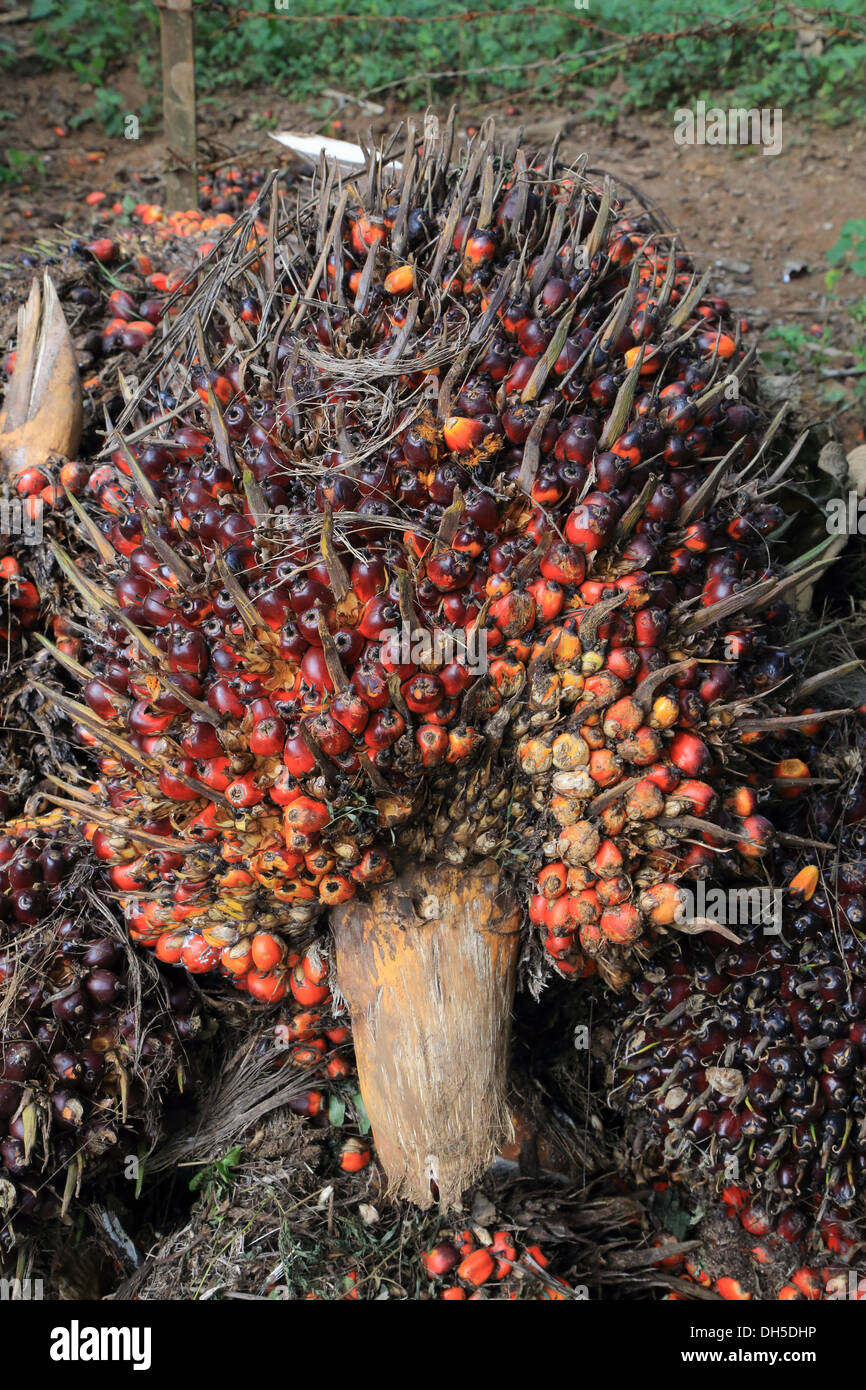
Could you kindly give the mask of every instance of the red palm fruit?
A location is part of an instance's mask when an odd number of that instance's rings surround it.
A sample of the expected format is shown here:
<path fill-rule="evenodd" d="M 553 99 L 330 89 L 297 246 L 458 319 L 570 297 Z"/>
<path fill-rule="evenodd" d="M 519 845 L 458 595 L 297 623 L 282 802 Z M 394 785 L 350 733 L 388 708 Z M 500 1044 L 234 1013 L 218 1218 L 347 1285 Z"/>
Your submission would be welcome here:
<path fill-rule="evenodd" d="M 220 954 L 220 966 L 229 976 L 245 976 L 253 967 L 253 962 L 251 944 L 249 940 L 243 940 L 233 945 L 223 948 Z"/>
<path fill-rule="evenodd" d="M 635 648 L 628 646 L 624 646 L 609 650 L 606 659 L 606 668 L 621 681 L 628 682 L 634 679 L 641 665 L 641 659 Z"/>
<path fill-rule="evenodd" d="M 428 713 L 437 707 L 441 701 L 444 693 L 441 681 L 433 674 L 420 674 L 404 682 L 401 688 L 401 693 L 409 709 L 416 713 L 424 714 Z"/>
<path fill-rule="evenodd" d="M 415 733 L 415 739 L 421 754 L 422 761 L 425 767 L 435 767 L 442 763 L 446 757 L 449 750 L 449 734 L 445 728 L 429 724 L 422 724 Z"/>
<path fill-rule="evenodd" d="M 643 711 L 640 705 L 630 697 L 626 696 L 614 702 L 605 712 L 603 724 L 603 729 L 606 737 L 613 739 L 620 739 L 636 733 L 643 723 L 644 717 Z"/>
<path fill-rule="evenodd" d="M 443 1241 L 420 1256 L 421 1260 L 428 1273 L 434 1277 L 447 1274 L 458 1264 L 460 1257 L 458 1252 L 450 1241 Z"/>
<path fill-rule="evenodd" d="M 498 658 L 490 664 L 489 675 L 499 695 L 505 699 L 509 699 L 522 688 L 525 677 L 525 667 L 522 661 L 506 658 Z"/>
<path fill-rule="evenodd" d="M 599 903 L 602 908 L 612 907 L 627 902 L 631 896 L 632 888 L 630 879 L 624 874 L 618 874 L 613 877 L 598 882 L 595 891 Z"/>
<path fill-rule="evenodd" d="M 566 863 L 573 866 L 578 866 L 590 863 L 599 848 L 600 838 L 598 831 L 589 820 L 579 820 L 572 824 L 564 827 L 557 841 L 557 851 Z"/>
<path fill-rule="evenodd" d="M 303 795 L 296 798 L 285 808 L 284 819 L 287 831 L 291 830 L 307 835 L 314 835 L 326 826 L 331 817 L 327 805 Z"/>
<path fill-rule="evenodd" d="M 329 704 L 328 713 L 333 719 L 351 734 L 358 734 L 362 733 L 370 717 L 370 707 L 358 692 L 351 690 L 345 690 L 338 693 Z"/>
<path fill-rule="evenodd" d="M 359 1172 L 369 1165 L 371 1161 L 371 1154 L 369 1146 L 363 1141 L 355 1138 L 348 1138 L 343 1144 L 340 1155 L 340 1167 L 347 1172 Z"/>
<path fill-rule="evenodd" d="M 530 900 L 528 912 L 530 921 L 536 924 L 547 925 L 551 901 L 540 895 L 535 895 Z"/>
<path fill-rule="evenodd" d="M 617 846 L 610 840 L 604 840 L 591 860 L 590 866 L 593 872 L 600 878 L 612 878 L 621 872 L 623 865 L 623 857 Z"/>
<path fill-rule="evenodd" d="M 654 819 L 661 815 L 664 809 L 664 799 L 662 793 L 651 778 L 646 777 L 641 779 L 626 794 L 625 806 L 626 814 L 629 820 L 640 822 Z"/>
<path fill-rule="evenodd" d="M 605 493 L 589 493 L 569 516 L 566 523 L 566 536 L 573 545 L 581 547 L 586 554 L 593 553 L 607 543 L 616 520 L 616 509 Z"/>
<path fill-rule="evenodd" d="M 760 815 L 750 815 L 741 823 L 741 839 L 737 841 L 736 846 L 738 852 L 748 858 L 759 858 L 768 852 L 771 846 L 775 832 L 772 823 Z"/>
<path fill-rule="evenodd" d="M 545 866 L 538 875 L 538 885 L 542 895 L 547 899 L 556 899 L 566 892 L 568 870 L 564 861 L 557 861 Z"/>
<path fill-rule="evenodd" d="M 329 756 L 333 757 L 344 752 L 351 747 L 351 736 L 348 729 L 334 717 L 334 706 L 339 695 L 331 704 L 328 710 L 323 710 L 305 723 L 306 730 L 315 743 Z"/>
<path fill-rule="evenodd" d="M 589 769 L 592 779 L 601 787 L 610 787 L 617 783 L 622 778 L 623 763 L 617 754 L 606 748 L 599 748 L 591 753 L 589 761 Z"/>
<path fill-rule="evenodd" d="M 318 884 L 319 899 L 330 906 L 347 901 L 355 895 L 355 886 L 351 878 L 341 874 L 327 873 Z"/>
<path fill-rule="evenodd" d="M 565 593 L 561 584 L 554 580 L 548 579 L 539 579 L 527 587 L 535 602 L 537 617 L 543 622 L 551 622 L 559 613 L 565 604 Z"/>
<path fill-rule="evenodd" d="M 254 969 L 240 977 L 245 982 L 250 994 L 259 1002 L 268 1004 L 277 1002 L 287 994 L 287 984 L 284 976 L 273 971 L 262 971 Z"/>
<path fill-rule="evenodd" d="M 471 555 L 451 548 L 440 552 L 428 560 L 426 566 L 427 578 L 442 592 L 464 589 L 470 582 L 475 572 L 475 565 Z"/>
<path fill-rule="evenodd" d="M 446 756 L 446 763 L 461 763 L 468 760 L 478 746 L 483 740 L 483 736 L 476 730 L 466 725 L 459 725 L 449 731 L 449 750 Z"/>
<path fill-rule="evenodd" d="M 517 637 L 531 628 L 536 620 L 536 603 L 531 593 L 513 590 L 501 598 L 492 603 L 489 611 L 491 619 L 505 638 Z"/>
<path fill-rule="evenodd" d="M 316 765 L 315 757 L 303 736 L 298 726 L 289 731 L 282 748 L 283 760 L 284 764 L 293 777 L 300 778 L 314 769 Z"/>
<path fill-rule="evenodd" d="M 187 938 L 185 932 L 165 932 L 156 939 L 155 954 L 159 960 L 167 964 L 180 964 L 183 949 Z"/>
<path fill-rule="evenodd" d="M 352 674 L 351 684 L 369 711 L 382 710 L 390 701 L 390 692 L 385 673 L 368 664 L 359 663 Z"/>
<path fill-rule="evenodd" d="M 368 748 L 373 751 L 379 751 L 392 745 L 402 734 L 406 729 L 405 721 L 398 711 L 391 709 L 384 709 L 374 713 L 365 729 L 363 737 Z"/>
<path fill-rule="evenodd" d="M 481 420 L 468 417 L 453 416 L 446 419 L 442 427 L 442 434 L 447 449 L 453 452 L 462 453 L 468 453 L 482 443 L 486 432 L 485 427 Z"/>
<path fill-rule="evenodd" d="M 456 1273 L 458 1278 L 477 1287 L 488 1281 L 495 1274 L 495 1265 L 494 1260 L 488 1250 L 482 1248 L 473 1251 L 465 1256 L 457 1267 Z"/>
<path fill-rule="evenodd" d="M 306 651 L 302 659 L 300 668 L 302 679 L 317 691 L 331 693 L 335 689 L 333 679 L 323 651 L 320 647 L 310 646 Z"/>
<path fill-rule="evenodd" d="M 359 863 L 352 868 L 351 875 L 355 882 L 364 886 L 388 881 L 393 875 L 393 869 L 387 856 L 382 850 L 372 848 L 363 854 Z"/>
<path fill-rule="evenodd" d="M 324 1002 L 328 997 L 330 992 L 327 984 L 313 982 L 308 979 L 301 965 L 295 965 L 290 974 L 290 989 L 297 1002 L 306 1007 L 318 1005 Z"/>
<path fill-rule="evenodd" d="M 242 719 L 246 712 L 245 706 L 234 690 L 228 680 L 218 680 L 208 689 L 207 700 L 208 705 L 220 715 L 237 719 Z"/>
<path fill-rule="evenodd" d="M 283 765 L 278 772 L 275 780 L 268 789 L 268 795 L 277 805 L 287 805 L 299 795 L 296 779 L 287 767 Z"/>
<path fill-rule="evenodd" d="M 627 762 L 637 767 L 647 767 L 656 762 L 662 752 L 662 745 L 659 737 L 649 726 L 644 726 L 630 738 L 620 741 L 617 745 L 617 754 Z"/>
<path fill-rule="evenodd" d="M 264 791 L 256 783 L 254 773 L 250 771 L 230 782 L 223 794 L 233 807 L 243 809 L 257 804 L 264 799 Z"/>
<path fill-rule="evenodd" d="M 642 609 L 636 613 L 634 618 L 635 640 L 639 646 L 656 646 L 660 643 L 668 628 L 668 619 L 666 614 L 658 608 L 651 607 Z"/>
<path fill-rule="evenodd" d="M 285 953 L 285 947 L 280 938 L 271 933 L 265 932 L 258 932 L 253 935 L 251 943 L 251 956 L 253 964 L 256 970 L 264 972 L 273 971 L 281 962 Z"/>
<path fill-rule="evenodd" d="M 639 937 L 643 929 L 643 918 L 638 908 L 632 904 L 624 903 L 608 909 L 601 914 L 599 924 L 602 934 L 610 941 L 618 945 L 632 945 Z"/>
<path fill-rule="evenodd" d="M 712 808 L 717 799 L 715 791 L 709 784 L 695 779 L 680 780 L 674 791 L 673 801 L 678 805 L 688 809 L 689 813 L 705 818 Z"/>
<path fill-rule="evenodd" d="M 712 701 L 724 698 L 732 689 L 734 682 L 733 678 L 728 668 L 722 665 L 717 665 L 710 668 L 706 673 L 699 686 L 699 693 L 702 700 L 708 703 Z"/>
<path fill-rule="evenodd" d="M 254 725 L 249 737 L 249 750 L 257 756 L 271 756 L 282 752 L 286 736 L 286 725 L 284 720 L 277 716 L 260 718 Z"/>
<path fill-rule="evenodd" d="M 190 786 L 184 781 L 180 780 L 178 773 L 187 778 L 192 778 L 195 774 L 195 763 L 190 759 L 183 759 L 179 768 L 175 771 L 166 767 L 159 774 L 159 787 L 163 795 L 174 801 L 190 801 L 199 799 L 200 792 L 194 785 Z"/>
<path fill-rule="evenodd" d="M 545 578 L 564 585 L 580 585 L 585 577 L 585 557 L 582 551 L 563 541 L 555 541 L 541 560 L 539 567 L 541 575 Z"/>
<path fill-rule="evenodd" d="M 219 961 L 219 951 L 209 945 L 201 934 L 193 932 L 187 936 L 181 951 L 180 959 L 185 968 L 192 973 L 205 973 L 215 968 Z"/>
<path fill-rule="evenodd" d="M 771 773 L 777 794 L 786 799 L 793 799 L 800 795 L 805 788 L 798 786 L 786 786 L 790 781 L 808 779 L 810 775 L 808 766 L 802 759 L 794 758 L 790 758 L 782 760 L 773 766 Z"/>
<path fill-rule="evenodd" d="M 675 734 L 669 746 L 668 753 L 671 760 L 676 767 L 688 776 L 699 777 L 709 769 L 712 764 L 712 755 L 704 742 L 692 734 L 681 732 Z"/>
<path fill-rule="evenodd" d="M 192 719 L 180 737 L 181 748 L 193 759 L 208 759 L 220 756 L 224 750 L 213 726 L 203 720 Z"/>

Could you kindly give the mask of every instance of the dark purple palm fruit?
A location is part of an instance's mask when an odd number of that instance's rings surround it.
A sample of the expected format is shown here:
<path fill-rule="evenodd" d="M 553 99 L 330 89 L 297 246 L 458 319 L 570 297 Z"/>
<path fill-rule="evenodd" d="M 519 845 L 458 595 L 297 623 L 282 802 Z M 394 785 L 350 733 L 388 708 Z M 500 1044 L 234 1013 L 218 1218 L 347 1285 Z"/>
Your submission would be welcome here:
<path fill-rule="evenodd" d="M 8 1245 L 28 1220 L 62 1212 L 94 1172 L 122 1166 L 122 1159 L 157 1137 L 161 1102 L 194 1089 L 188 1049 L 202 1028 L 199 1010 L 185 987 L 181 998 L 159 971 L 136 956 L 110 910 L 93 894 L 93 867 L 84 845 L 73 832 L 23 821 L 5 827 L 0 840 L 0 976 L 3 982 L 2 1033 L 0 1037 L 0 1187 L 3 1209 L 2 1243 Z"/>
<path fill-rule="evenodd" d="M 761 1234 L 793 1207 L 803 1210 L 825 1238 L 839 1240 L 836 1228 L 863 1214 L 866 1203 L 866 867 L 862 813 L 847 825 L 838 802 L 839 835 L 822 871 L 816 863 L 779 858 L 774 868 L 784 887 L 763 904 L 763 921 L 756 920 L 762 903 L 739 897 L 740 920 L 723 936 L 711 930 L 660 953 L 633 986 L 631 1002 L 621 1004 L 610 1101 L 625 1117 L 629 1145 L 648 1169 L 658 1168 L 718 1191 L 731 1185 L 757 1200 L 746 1216 L 768 1222 Z"/>

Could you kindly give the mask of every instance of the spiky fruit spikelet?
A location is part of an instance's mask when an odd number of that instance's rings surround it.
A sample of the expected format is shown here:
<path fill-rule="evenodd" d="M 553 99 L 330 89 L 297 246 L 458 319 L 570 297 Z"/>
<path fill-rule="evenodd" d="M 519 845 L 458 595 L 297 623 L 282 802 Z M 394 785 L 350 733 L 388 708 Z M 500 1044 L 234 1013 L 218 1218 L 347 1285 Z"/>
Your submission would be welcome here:
<path fill-rule="evenodd" d="M 0 838 L 0 978 L 2 982 L 0 1065 L 0 1245 L 6 1247 L 35 1220 L 65 1211 L 91 1169 L 109 1155 L 153 1139 L 157 1103 L 192 1087 L 187 1047 L 200 1033 L 201 1019 L 188 987 L 176 979 L 170 984 L 151 968 L 145 971 L 123 936 L 121 928 L 93 895 L 86 847 L 68 831 L 14 823 Z"/>
<path fill-rule="evenodd" d="M 322 915 L 361 894 L 424 862 L 461 870 L 413 906 L 414 922 L 459 917 L 461 894 L 502 901 L 502 920 L 515 916 L 507 881 L 542 871 L 531 917 L 547 928 L 546 950 L 564 974 L 594 969 L 621 984 L 636 941 L 670 925 L 669 898 L 681 874 L 707 874 L 721 849 L 754 866 L 769 846 L 773 826 L 761 815 L 720 806 L 729 764 L 741 777 L 745 742 L 762 734 L 756 703 L 786 672 L 761 652 L 762 623 L 784 616 L 784 596 L 809 570 L 776 581 L 767 567 L 767 542 L 781 515 L 759 492 L 776 420 L 761 444 L 759 413 L 748 401 L 750 361 L 725 303 L 706 295 L 687 258 L 645 218 L 626 219 L 608 184 L 598 190 L 576 169 L 496 155 L 487 129 L 453 170 L 451 128 L 441 142 L 432 133 L 396 174 L 374 159 L 360 193 L 325 168 L 287 223 L 269 189 L 209 262 L 166 338 L 165 352 L 113 433 L 111 462 L 92 474 L 80 528 L 99 562 L 57 554 L 90 628 L 85 667 L 63 661 L 83 687 L 80 701 L 41 687 L 99 753 L 99 810 L 83 809 L 135 938 L 196 972 L 220 971 L 259 1001 L 278 1000 L 306 977 L 292 955 Z M 454 965 L 457 978 L 484 969 L 503 1001 L 490 1025 L 501 1049 L 518 940 L 512 924 L 496 940 L 478 919 L 490 949 Z M 367 910 L 351 920 L 369 946 Z M 397 880 L 390 898 L 414 902 Z"/>
<path fill-rule="evenodd" d="M 866 833 L 860 807 L 855 819 L 839 826 L 836 871 L 821 873 L 816 862 L 776 866 L 789 880 L 780 923 L 742 896 L 736 945 L 714 933 L 677 947 L 672 959 L 661 958 L 635 986 L 635 1002 L 622 1021 L 612 1099 L 627 1115 L 632 1148 L 650 1165 L 661 1162 L 668 1171 L 698 1177 L 718 1188 L 741 1187 L 753 1198 L 746 1214 L 752 1234 L 763 1235 L 780 1221 L 790 1221 L 790 1205 L 802 1205 L 822 1233 L 862 1212 L 866 1185 Z"/>
<path fill-rule="evenodd" d="M 199 967 L 219 967 L 250 929 L 289 934 L 413 857 L 463 862 L 512 849 L 524 872 L 549 824 L 562 860 L 546 869 L 539 899 L 558 901 L 556 869 L 569 890 L 560 912 L 538 911 L 548 929 L 618 953 L 662 912 L 642 909 L 635 893 L 712 863 L 710 847 L 683 853 L 678 841 L 710 826 L 725 762 L 737 753 L 746 705 L 785 673 L 762 669 L 756 613 L 783 607 L 765 570 L 766 542 L 780 515 L 757 498 L 758 412 L 745 401 L 749 364 L 724 302 L 705 297 L 686 257 L 579 176 L 500 162 L 477 140 L 461 172 L 447 172 L 448 141 L 383 190 L 381 172 L 361 204 L 346 190 L 335 214 L 327 186 L 300 222 L 301 241 L 260 310 L 267 321 L 240 367 L 239 323 L 212 303 L 216 285 L 230 296 L 251 283 L 229 263 L 210 273 L 169 343 L 192 367 L 195 399 L 92 475 L 82 535 L 99 550 L 99 566 L 59 559 L 85 600 L 93 635 L 82 705 L 67 704 L 85 741 L 101 745 L 105 828 L 96 841 L 139 931 L 195 933 Z M 765 850 L 771 830 L 760 816 L 719 837 L 752 858 Z M 405 652 L 382 639 L 404 621 L 428 646 Z M 174 403 L 152 383 L 135 405 L 152 413 Z M 490 666 L 476 672 L 462 647 L 485 637 Z M 195 308 L 205 319 L 211 348 L 193 329 Z M 146 853 L 131 826 L 155 840 Z"/>

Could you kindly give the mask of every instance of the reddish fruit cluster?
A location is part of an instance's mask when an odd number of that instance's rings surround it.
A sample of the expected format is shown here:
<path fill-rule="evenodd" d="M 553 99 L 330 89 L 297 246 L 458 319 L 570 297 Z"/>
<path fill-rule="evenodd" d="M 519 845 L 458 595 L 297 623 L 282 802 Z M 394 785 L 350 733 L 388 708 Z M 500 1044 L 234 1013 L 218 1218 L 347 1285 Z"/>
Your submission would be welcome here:
<path fill-rule="evenodd" d="M 727 1301 L 750 1301 L 755 1297 L 780 1301 L 855 1300 L 866 1298 L 866 1283 L 850 1265 L 860 1245 L 853 1225 L 830 1221 L 823 1226 L 824 1249 L 816 1256 L 809 1221 L 800 1209 L 790 1207 L 772 1219 L 760 1202 L 752 1199 L 746 1189 L 732 1184 L 722 1190 L 721 1208 L 734 1228 L 724 1229 L 727 1223 L 705 1222 L 695 1232 L 705 1253 L 663 1254 L 667 1247 L 676 1243 L 672 1236 L 657 1236 L 652 1243 L 662 1253 L 657 1266 L 676 1274 L 680 1287 L 665 1297 L 679 1302 L 691 1298 L 690 1286 L 714 1291 Z M 754 1271 L 752 1279 L 720 1272 L 748 1260 Z"/>
<path fill-rule="evenodd" d="M 279 998 L 302 966 L 289 943 L 330 907 L 391 876 L 403 859 L 502 857 L 523 873 L 547 859 L 531 911 L 562 974 L 598 968 L 615 984 L 640 936 L 667 924 L 667 900 L 681 874 L 706 875 L 722 846 L 751 864 L 767 850 L 773 828 L 752 806 L 718 809 L 723 770 L 754 735 L 733 726 L 732 706 L 779 683 L 785 663 L 762 650 L 758 611 L 776 620 L 785 613 L 766 563 L 766 542 L 781 514 L 757 495 L 758 412 L 746 402 L 748 362 L 724 301 L 703 295 L 687 258 L 578 175 L 493 166 L 479 143 L 458 171 L 430 152 L 377 200 L 344 198 L 328 229 L 309 209 L 274 264 L 261 236 L 256 267 L 277 278 L 263 301 L 229 247 L 221 259 L 220 309 L 196 328 L 194 294 L 167 339 L 163 376 L 145 385 L 135 409 L 158 420 L 91 475 L 79 531 L 98 563 L 57 556 L 86 613 L 88 670 L 65 661 L 84 698 L 53 697 L 100 760 L 91 835 L 137 938 L 198 972 L 217 968 L 259 999 Z M 408 647 L 386 640 L 393 629 L 409 632 Z"/>
<path fill-rule="evenodd" d="M 283 1014 L 273 1028 L 273 1039 L 277 1049 L 280 1064 L 301 1070 L 309 1078 L 312 1088 L 300 1093 L 287 1103 L 296 1113 L 315 1117 L 323 1113 L 327 1107 L 328 1095 L 357 1094 L 357 1083 L 354 1060 L 351 1054 L 351 1036 L 349 1026 L 332 1016 L 330 991 L 314 1006 L 304 1005 L 293 998 L 291 1012 Z"/>
<path fill-rule="evenodd" d="M 572 1292 L 563 1279 L 544 1273 L 550 1261 L 536 1244 L 519 1249 L 517 1237 L 504 1230 L 496 1231 L 482 1244 L 475 1232 L 469 1229 L 442 1234 L 444 1238 L 420 1257 L 426 1271 L 439 1287 L 439 1299 L 450 1301 L 469 1301 L 493 1298 L 512 1300 L 529 1297 L 545 1301 L 566 1301 Z M 457 1279 L 455 1283 L 442 1283 L 449 1278 Z"/>
<path fill-rule="evenodd" d="M 667 1169 L 721 1175 L 761 1193 L 760 1201 L 749 1206 L 753 1234 L 766 1234 L 778 1221 L 793 1220 L 791 1204 L 803 1203 L 823 1233 L 861 1209 L 866 1183 L 866 860 L 862 857 L 864 828 L 850 823 L 841 834 L 842 860 L 833 892 L 839 894 L 835 918 L 833 896 L 818 884 L 818 870 L 811 865 L 794 876 L 780 932 L 759 924 L 737 929 L 743 940 L 733 946 L 714 933 L 682 947 L 672 961 L 650 969 L 634 988 L 638 1007 L 622 1021 L 614 1102 L 623 1108 L 645 1154 L 661 1156 Z"/>
<path fill-rule="evenodd" d="M 80 1186 L 86 1167 L 123 1140 L 137 1144 L 147 1133 L 149 1109 L 157 1095 L 191 1089 L 186 1047 L 200 1031 L 200 1020 L 189 990 L 182 982 L 140 977 L 141 967 L 94 901 L 86 898 L 88 879 L 81 848 L 74 848 L 65 836 L 23 826 L 0 837 L 0 975 L 4 998 L 4 1021 L 0 1057 L 0 1205 L 3 1213 L 0 1246 L 13 1241 L 23 1218 L 45 1218 L 65 1209 Z"/>

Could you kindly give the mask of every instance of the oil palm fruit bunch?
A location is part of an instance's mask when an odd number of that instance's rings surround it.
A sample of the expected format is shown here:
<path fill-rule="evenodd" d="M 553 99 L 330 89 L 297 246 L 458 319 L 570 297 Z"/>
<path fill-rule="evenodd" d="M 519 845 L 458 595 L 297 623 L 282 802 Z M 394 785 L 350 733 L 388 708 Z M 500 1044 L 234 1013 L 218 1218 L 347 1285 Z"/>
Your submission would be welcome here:
<path fill-rule="evenodd" d="M 647 1164 L 661 1163 L 670 1173 L 698 1177 L 736 1202 L 743 1225 L 757 1237 L 778 1230 L 813 1228 L 837 1254 L 850 1245 L 845 1225 L 863 1213 L 866 1184 L 866 811 L 862 794 L 854 793 L 841 811 L 837 800 L 833 867 L 781 858 L 775 869 L 788 888 L 778 896 L 779 913 L 755 920 L 731 942 L 710 930 L 698 941 L 678 943 L 670 957 L 655 961 L 634 987 L 633 998 L 620 1024 L 612 1099 L 627 1114 L 632 1148 L 643 1147 Z"/>
<path fill-rule="evenodd" d="M 419 146 L 411 131 L 402 166 L 374 151 L 364 177 L 344 187 L 325 161 L 288 216 L 272 182 L 202 267 L 138 391 L 118 420 L 76 511 L 81 544 L 55 553 L 87 635 L 80 657 L 58 656 L 79 691 L 39 686 L 98 759 L 98 804 L 79 808 L 135 940 L 196 973 L 219 972 L 262 1003 L 323 983 L 327 960 L 307 943 L 330 914 L 338 984 L 351 1008 L 362 1087 L 387 1172 L 415 1200 L 450 1199 L 489 1158 L 505 1121 L 503 1082 L 524 896 L 538 874 L 530 918 L 545 927 L 547 954 L 561 972 L 625 981 L 636 943 L 673 924 L 672 896 L 681 875 L 706 875 L 718 861 L 754 868 L 771 846 L 773 826 L 754 806 L 724 801 L 729 773 L 740 779 L 750 743 L 787 719 L 772 689 L 792 674 L 763 637 L 786 616 L 785 597 L 812 569 L 773 575 L 766 546 L 783 515 L 761 488 L 781 414 L 766 431 L 750 397 L 752 359 L 728 310 L 648 216 L 627 217 L 611 188 L 547 158 L 498 153 L 487 125 L 452 166 L 453 128 L 429 123 Z M 482 1123 L 440 1074 L 468 1058 Z M 434 1061 L 428 1039 L 449 1038 Z"/>
<path fill-rule="evenodd" d="M 35 1221 L 65 1212 L 87 1174 L 122 1149 L 133 1151 L 156 1136 L 157 1105 L 192 1089 L 188 1048 L 201 1030 L 201 1019 L 190 989 L 182 979 L 167 980 L 140 960 L 107 908 L 94 897 L 87 846 L 59 821 L 51 826 L 22 821 L 7 825 L 0 836 L 0 978 L 2 982 L 0 1061 L 0 1245 L 7 1247 Z"/>

